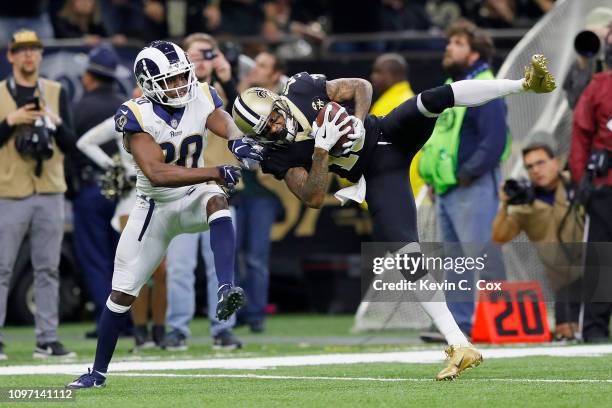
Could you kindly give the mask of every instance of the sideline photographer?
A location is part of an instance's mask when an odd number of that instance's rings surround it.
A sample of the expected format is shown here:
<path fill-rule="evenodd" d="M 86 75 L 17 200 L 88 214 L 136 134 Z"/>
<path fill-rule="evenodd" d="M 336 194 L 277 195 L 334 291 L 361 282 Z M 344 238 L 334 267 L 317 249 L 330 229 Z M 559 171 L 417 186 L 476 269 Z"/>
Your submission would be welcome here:
<path fill-rule="evenodd" d="M 604 7 L 598 7 L 591 11 L 586 18 L 585 29 L 576 35 L 574 41 L 574 49 L 576 52 L 576 59 L 572 65 L 564 81 L 563 85 L 570 108 L 574 110 L 581 95 L 589 83 L 594 74 L 602 72 L 605 68 L 605 47 L 602 47 L 608 30 L 608 26 L 612 23 L 612 9 Z"/>
<path fill-rule="evenodd" d="M 559 162 L 554 156 L 552 149 L 546 144 L 535 143 L 524 148 L 522 152 L 524 165 L 529 175 L 529 180 L 507 180 L 500 192 L 501 206 L 493 222 L 492 236 L 494 241 L 501 243 L 509 242 L 521 232 L 525 232 L 531 242 L 545 244 L 536 246 L 551 286 L 555 291 L 555 318 L 556 322 L 555 335 L 556 340 L 570 340 L 575 338 L 579 330 L 578 326 L 580 307 L 578 300 L 580 291 L 580 273 L 569 265 L 575 265 L 580 258 L 580 251 L 575 246 L 567 245 L 564 251 L 557 251 L 561 245 L 548 245 L 543 243 L 554 243 L 563 244 L 581 242 L 583 235 L 583 222 L 575 207 L 571 205 L 569 196 L 571 192 L 569 188 L 570 183 L 569 174 L 560 172 Z"/>
<path fill-rule="evenodd" d="M 595 75 L 580 98 L 574 112 L 573 125 L 569 164 L 573 180 L 581 186 L 579 196 L 587 211 L 589 221 L 587 242 L 592 243 L 612 242 L 612 81 L 612 28 L 610 28 L 605 40 L 605 71 Z M 608 342 L 610 337 L 610 318 L 612 311 L 612 302 L 584 302 L 583 337 L 586 342 Z M 612 295 L 612 286 L 609 275 L 597 276 L 604 266 L 612 265 L 612 251 L 596 251 L 594 246 L 589 246 L 586 258 L 585 285 L 589 294 L 596 290 L 609 300 Z"/>
<path fill-rule="evenodd" d="M 60 83 L 39 77 L 39 68 L 42 58 L 42 44 L 34 31 L 19 31 L 14 33 L 6 56 L 12 66 L 12 75 L 0 83 L 0 302 L 0 328 L 4 325 L 6 315 L 9 284 L 16 257 L 24 237 L 29 234 L 34 281 L 34 294 L 36 305 L 35 317 L 37 342 L 33 357 L 45 358 L 51 356 L 70 356 L 75 355 L 63 347 L 57 336 L 59 297 L 59 264 L 64 225 L 64 194 L 66 187 L 64 176 L 64 153 L 74 148 L 74 137 L 67 97 Z M 0 359 L 4 356 L 2 338 L 0 333 Z"/>

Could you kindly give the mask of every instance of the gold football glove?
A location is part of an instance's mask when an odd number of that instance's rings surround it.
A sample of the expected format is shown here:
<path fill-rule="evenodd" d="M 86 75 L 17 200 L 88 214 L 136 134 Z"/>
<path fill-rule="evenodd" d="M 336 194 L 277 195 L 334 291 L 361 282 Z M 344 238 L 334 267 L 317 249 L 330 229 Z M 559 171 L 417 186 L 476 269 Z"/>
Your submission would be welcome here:
<path fill-rule="evenodd" d="M 523 84 L 523 88 L 527 91 L 531 90 L 536 93 L 548 93 L 552 91 L 556 88 L 555 79 L 553 75 L 548 70 L 547 65 L 548 61 L 542 54 L 537 54 L 532 57 L 530 65 L 525 67 Z"/>

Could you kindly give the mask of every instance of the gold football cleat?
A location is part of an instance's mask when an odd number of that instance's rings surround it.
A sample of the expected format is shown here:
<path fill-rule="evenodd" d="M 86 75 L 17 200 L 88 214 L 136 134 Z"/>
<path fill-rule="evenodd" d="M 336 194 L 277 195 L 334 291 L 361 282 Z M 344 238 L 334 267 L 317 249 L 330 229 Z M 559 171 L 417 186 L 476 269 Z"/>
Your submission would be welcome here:
<path fill-rule="evenodd" d="M 477 366 L 484 360 L 481 353 L 471 346 L 466 346 L 450 345 L 445 351 L 449 362 L 446 368 L 445 368 L 438 373 L 436 378 L 438 381 L 449 380 L 454 380 L 464 371 Z"/>
<path fill-rule="evenodd" d="M 527 91 L 531 90 L 536 93 L 547 93 L 553 91 L 556 87 L 554 76 L 549 72 L 547 65 L 548 61 L 542 54 L 537 54 L 532 56 L 531 64 L 525 67 L 524 75 L 523 88 Z"/>

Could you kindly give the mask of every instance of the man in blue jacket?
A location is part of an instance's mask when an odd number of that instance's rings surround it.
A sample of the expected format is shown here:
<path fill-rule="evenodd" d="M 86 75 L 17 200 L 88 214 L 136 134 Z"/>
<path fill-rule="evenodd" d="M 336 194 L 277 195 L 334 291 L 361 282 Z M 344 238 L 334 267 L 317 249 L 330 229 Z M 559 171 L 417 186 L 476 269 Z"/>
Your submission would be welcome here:
<path fill-rule="evenodd" d="M 419 168 L 422 177 L 433 188 L 436 195 L 436 207 L 438 219 L 439 239 L 446 243 L 457 243 L 453 256 L 476 256 L 487 254 L 487 265 L 480 278 L 503 278 L 503 273 L 500 249 L 491 247 L 491 226 L 499 204 L 497 192 L 500 181 L 500 163 L 507 144 L 506 106 L 501 98 L 477 107 L 447 109 L 438 120 L 432 136 L 423 148 L 423 155 Z M 492 38 L 468 21 L 459 21 L 448 28 L 448 43 L 442 64 L 449 77 L 447 83 L 469 79 L 494 79 L 489 63 L 494 50 Z M 473 293 L 447 294 L 449 308 L 462 331 L 470 336 L 474 308 Z M 462 274 L 447 270 L 447 280 L 451 282 L 474 279 L 469 270 Z"/>

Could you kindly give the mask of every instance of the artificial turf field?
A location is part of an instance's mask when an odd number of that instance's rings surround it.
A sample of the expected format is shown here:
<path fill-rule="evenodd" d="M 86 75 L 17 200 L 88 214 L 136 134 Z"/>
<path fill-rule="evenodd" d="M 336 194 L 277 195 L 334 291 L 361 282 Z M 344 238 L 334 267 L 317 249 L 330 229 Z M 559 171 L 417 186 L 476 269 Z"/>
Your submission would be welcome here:
<path fill-rule="evenodd" d="M 558 351 L 586 353 L 590 356 L 532 356 L 516 358 L 487 358 L 487 353 L 519 352 L 533 350 L 533 346 L 514 346 L 501 349 L 482 346 L 486 359 L 480 367 L 469 371 L 454 382 L 437 382 L 432 379 L 443 366 L 442 347 L 420 344 L 414 332 L 390 332 L 371 334 L 351 334 L 352 316 L 321 316 L 287 315 L 269 318 L 267 332 L 261 335 L 253 335 L 241 327 L 236 333 L 246 342 L 243 349 L 231 352 L 216 352 L 211 349 L 206 320 L 197 320 L 192 324 L 193 336 L 188 351 L 171 353 L 158 350 L 147 350 L 131 354 L 132 339 L 120 339 L 114 361 L 123 361 L 121 372 L 110 373 L 106 388 L 76 392 L 76 400 L 68 406 L 137 407 L 243 407 L 363 407 L 441 406 L 448 407 L 607 407 L 612 406 L 612 345 L 602 346 L 596 354 L 584 346 L 554 347 Z M 10 360 L 0 362 L 0 388 L 59 387 L 75 378 L 75 374 L 65 374 L 91 365 L 96 341 L 82 339 L 83 333 L 92 327 L 83 324 L 61 325 L 60 336 L 65 345 L 79 354 L 78 358 L 67 361 L 66 369 L 56 369 L 60 361 L 42 362 L 31 359 L 34 339 L 33 327 L 10 327 L 6 329 L 5 350 Z M 430 361 L 439 351 L 439 362 L 425 364 L 389 362 L 351 363 L 351 356 L 389 356 L 393 353 L 422 356 L 425 361 Z M 203 366 L 223 366 L 228 360 L 238 361 L 269 361 L 260 368 L 231 369 L 209 368 L 186 369 L 184 361 L 204 362 Z M 0 406 L 59 406 L 61 402 L 45 402 L 10 404 L 0 402 Z M 315 364 L 318 359 L 348 357 L 344 364 Z M 277 361 L 289 362 L 299 358 L 309 362 L 303 366 L 287 366 Z M 19 369 L 27 374 L 7 375 L 7 370 Z M 56 370 L 57 374 L 33 374 L 44 369 Z M 154 368 L 159 363 L 166 362 L 164 369 Z"/>

